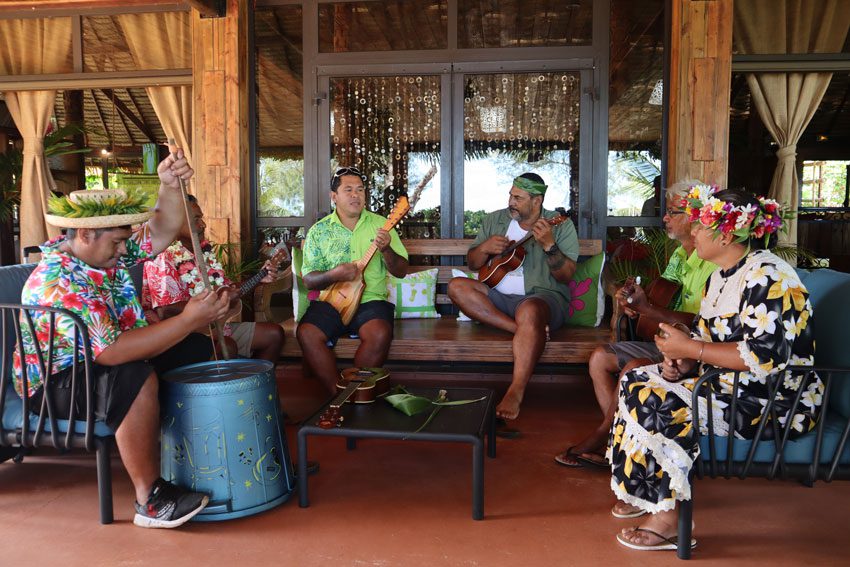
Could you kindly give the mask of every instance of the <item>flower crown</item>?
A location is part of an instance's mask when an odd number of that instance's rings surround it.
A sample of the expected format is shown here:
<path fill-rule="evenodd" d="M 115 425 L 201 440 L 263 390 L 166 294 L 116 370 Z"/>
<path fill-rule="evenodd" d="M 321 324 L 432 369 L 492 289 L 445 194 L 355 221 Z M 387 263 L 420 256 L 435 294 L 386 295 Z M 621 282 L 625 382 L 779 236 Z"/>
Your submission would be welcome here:
<path fill-rule="evenodd" d="M 761 238 L 777 232 L 783 225 L 782 211 L 778 202 L 772 199 L 758 197 L 758 206 L 750 204 L 736 206 L 716 198 L 714 194 L 719 190 L 716 186 L 702 185 L 694 185 L 689 188 L 689 193 L 680 203 L 691 222 L 698 222 L 704 226 L 724 234 L 733 234 L 738 242 L 753 238 Z"/>

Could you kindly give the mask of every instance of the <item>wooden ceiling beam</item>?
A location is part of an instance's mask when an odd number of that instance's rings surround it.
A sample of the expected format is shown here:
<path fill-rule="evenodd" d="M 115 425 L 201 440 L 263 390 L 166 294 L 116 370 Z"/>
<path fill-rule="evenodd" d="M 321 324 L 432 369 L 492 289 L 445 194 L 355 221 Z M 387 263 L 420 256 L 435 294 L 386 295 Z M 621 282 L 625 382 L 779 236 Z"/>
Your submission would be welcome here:
<path fill-rule="evenodd" d="M 0 91 L 59 90 L 85 90 L 103 88 L 121 88 L 163 86 L 177 86 L 192 85 L 192 69 L 176 69 L 172 70 L 151 70 L 120 72 L 96 72 L 0 76 Z"/>
<path fill-rule="evenodd" d="M 186 2 L 174 0 L 28 0 L 4 0 L 0 5 L 0 18 L 5 19 L 15 18 L 56 17 L 81 15 L 85 16 L 121 14 L 143 12 L 172 11 L 185 11 L 189 8 Z"/>
<path fill-rule="evenodd" d="M 148 125 L 129 108 L 121 99 L 117 97 L 112 89 L 101 89 L 102 93 L 113 101 L 117 110 L 134 125 L 138 128 L 140 132 L 146 136 L 149 142 L 154 142 L 155 138 Z M 128 137 L 133 141 L 131 134 L 127 128 Z"/>

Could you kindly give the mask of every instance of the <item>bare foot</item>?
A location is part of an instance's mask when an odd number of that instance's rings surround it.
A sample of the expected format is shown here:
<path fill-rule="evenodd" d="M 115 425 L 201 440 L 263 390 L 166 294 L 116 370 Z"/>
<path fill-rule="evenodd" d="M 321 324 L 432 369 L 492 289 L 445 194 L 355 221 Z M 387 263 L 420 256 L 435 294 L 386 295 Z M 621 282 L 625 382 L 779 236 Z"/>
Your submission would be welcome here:
<path fill-rule="evenodd" d="M 501 401 L 496 408 L 496 416 L 508 420 L 516 419 L 519 415 L 520 405 L 522 401 L 522 394 L 509 389 Z"/>
<path fill-rule="evenodd" d="M 612 515 L 618 518 L 632 518 L 639 517 L 647 513 L 646 512 L 637 507 L 618 500 L 612 508 Z"/>

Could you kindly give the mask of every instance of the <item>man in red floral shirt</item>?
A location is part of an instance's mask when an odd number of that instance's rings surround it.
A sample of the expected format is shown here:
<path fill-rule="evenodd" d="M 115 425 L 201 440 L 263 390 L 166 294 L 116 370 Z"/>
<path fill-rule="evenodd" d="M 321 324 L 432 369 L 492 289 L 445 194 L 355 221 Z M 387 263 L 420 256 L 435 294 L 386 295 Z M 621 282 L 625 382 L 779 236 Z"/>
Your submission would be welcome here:
<path fill-rule="evenodd" d="M 141 303 L 148 321 L 154 323 L 179 315 L 192 297 L 204 288 L 192 249 L 191 232 L 188 223 L 184 222 L 176 241 L 154 259 L 144 264 L 144 276 Z M 254 358 L 277 362 L 284 340 L 284 332 L 281 326 L 271 322 L 225 323 L 223 330 L 230 357 Z M 232 282 L 228 279 L 220 262 L 213 253 L 211 245 L 203 239 L 206 226 L 201 209 L 193 195 L 189 195 L 190 209 L 202 246 L 208 270 L 208 278 L 213 288 L 227 287 L 233 310 L 238 311 L 241 305 L 239 287 L 232 287 Z M 278 278 L 278 267 L 272 262 L 266 262 L 264 269 L 269 273 L 259 282 L 269 283 Z"/>
<path fill-rule="evenodd" d="M 29 277 L 22 292 L 22 303 L 65 308 L 79 316 L 87 325 L 94 361 L 95 415 L 114 431 L 118 449 L 134 487 L 136 498 L 134 524 L 144 527 L 176 528 L 196 514 L 208 503 L 208 496 L 172 485 L 159 477 L 159 411 L 157 373 L 180 364 L 208 360 L 211 352 L 207 338 L 191 332 L 226 314 L 229 300 L 212 292 L 200 294 L 189 301 L 181 315 L 148 327 L 126 267 L 158 254 L 173 241 L 182 223 L 183 207 L 178 178 L 189 179 L 193 172 L 179 150 L 176 158 L 168 157 L 158 167 L 161 184 L 155 211 L 149 211 L 137 193 L 118 190 L 73 192 L 70 196 L 50 200 L 46 222 L 68 230 L 66 235 L 42 245 L 42 259 Z M 83 387 L 74 394 L 70 387 L 75 356 L 70 321 L 61 315 L 55 319 L 54 372 L 49 381 L 53 405 L 65 414 L 72 406 L 85 408 L 87 392 Z M 33 341 L 37 340 L 45 353 L 51 340 L 49 315 L 34 317 L 34 338 L 23 324 L 24 360 L 16 353 L 14 362 L 19 393 L 26 386 L 36 407 L 40 405 L 45 385 L 40 379 Z M 27 366 L 27 386 L 21 384 L 21 363 Z M 138 230 L 132 231 L 130 226 L 145 222 Z"/>

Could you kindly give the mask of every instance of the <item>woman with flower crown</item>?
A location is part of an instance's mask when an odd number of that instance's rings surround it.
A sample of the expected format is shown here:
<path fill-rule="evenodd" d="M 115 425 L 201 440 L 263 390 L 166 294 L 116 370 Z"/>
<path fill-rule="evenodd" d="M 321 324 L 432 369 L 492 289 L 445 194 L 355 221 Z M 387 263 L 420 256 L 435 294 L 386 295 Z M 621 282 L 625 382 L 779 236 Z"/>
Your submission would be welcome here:
<path fill-rule="evenodd" d="M 693 186 L 682 204 L 692 223 L 697 255 L 720 266 L 707 281 L 699 313 L 689 333 L 662 323 L 656 343 L 665 358 L 662 363 L 634 369 L 621 377 L 618 407 L 611 433 L 607 456 L 612 465 L 611 487 L 618 499 L 611 513 L 617 517 L 634 518 L 650 514 L 640 527 L 623 529 L 616 537 L 621 544 L 637 550 L 676 549 L 677 501 L 691 499 L 689 474 L 699 451 L 692 426 L 692 389 L 699 376 L 715 367 L 741 372 L 734 436 L 753 439 L 769 396 L 766 377 L 783 372 L 787 365 L 814 365 L 812 311 L 808 293 L 792 267 L 766 249 L 783 223 L 778 203 L 737 190 L 718 191 L 708 186 Z M 796 414 L 788 416 L 800 382 L 789 378 L 779 382 L 780 394 L 775 413 L 781 426 L 791 419 L 793 433 L 802 435 L 817 424 L 824 384 L 817 378 L 804 391 Z M 728 434 L 733 372 L 718 375 L 710 400 L 700 398 L 701 414 L 705 414 L 705 405 L 711 402 L 716 435 Z"/>

